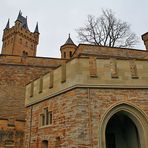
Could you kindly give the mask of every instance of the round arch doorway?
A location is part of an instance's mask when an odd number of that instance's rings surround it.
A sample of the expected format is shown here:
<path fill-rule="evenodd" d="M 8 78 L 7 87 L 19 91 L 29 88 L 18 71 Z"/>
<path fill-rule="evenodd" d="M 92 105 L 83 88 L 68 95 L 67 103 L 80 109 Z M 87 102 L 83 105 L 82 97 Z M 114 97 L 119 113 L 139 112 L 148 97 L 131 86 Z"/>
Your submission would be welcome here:
<path fill-rule="evenodd" d="M 126 115 L 122 112 L 117 112 L 119 113 L 114 114 L 110 119 L 107 124 L 106 129 L 105 135 L 106 137 L 106 148 L 140 148 L 140 144 L 138 131 L 136 126 L 132 120 Z"/>

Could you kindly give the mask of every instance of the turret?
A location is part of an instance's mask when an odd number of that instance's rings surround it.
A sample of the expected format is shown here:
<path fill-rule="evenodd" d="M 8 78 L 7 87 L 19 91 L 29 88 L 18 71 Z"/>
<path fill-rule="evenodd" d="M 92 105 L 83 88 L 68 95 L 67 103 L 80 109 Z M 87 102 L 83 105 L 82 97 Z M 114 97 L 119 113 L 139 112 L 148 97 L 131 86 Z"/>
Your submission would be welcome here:
<path fill-rule="evenodd" d="M 142 40 L 143 40 L 147 51 L 148 51 L 148 32 L 142 35 Z"/>
<path fill-rule="evenodd" d="M 10 20 L 8 18 L 8 21 L 6 25 L 5 29 L 9 29 L 10 27 Z"/>
<path fill-rule="evenodd" d="M 37 22 L 34 32 L 34 33 L 39 34 L 38 23 L 39 22 Z"/>
<path fill-rule="evenodd" d="M 39 39 L 38 23 L 37 25 L 34 32 L 31 32 L 29 29 L 27 21 L 27 17 L 22 16 L 22 12 L 20 10 L 14 26 L 10 27 L 10 24 L 9 19 L 6 26 L 4 30 L 3 37 L 2 42 L 3 40 L 2 53 L 3 54 L 9 55 L 28 56 L 36 56 L 36 52 Z"/>
<path fill-rule="evenodd" d="M 70 36 L 70 33 L 69 36 L 67 40 L 64 45 L 62 45 L 60 49 L 61 53 L 61 58 L 68 59 L 72 58 L 73 54 L 77 47 L 72 40 Z"/>

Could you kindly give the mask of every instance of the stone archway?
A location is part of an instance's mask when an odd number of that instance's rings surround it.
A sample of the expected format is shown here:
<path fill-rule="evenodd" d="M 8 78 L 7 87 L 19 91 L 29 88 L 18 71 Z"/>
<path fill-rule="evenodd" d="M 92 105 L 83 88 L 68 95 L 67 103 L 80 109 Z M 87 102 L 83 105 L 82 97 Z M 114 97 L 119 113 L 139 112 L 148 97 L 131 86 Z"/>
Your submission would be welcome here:
<path fill-rule="evenodd" d="M 126 115 L 125 116 L 124 112 L 120 111 L 112 116 L 108 122 L 106 128 L 105 134 L 106 142 L 106 148 L 140 148 L 139 134 L 136 126 L 132 120 Z"/>
<path fill-rule="evenodd" d="M 116 141 L 116 137 L 120 139 L 118 140 L 124 142 L 123 147 L 124 148 L 144 148 L 148 147 L 148 140 L 147 142 L 148 136 L 148 121 L 147 117 L 140 109 L 133 105 L 131 104 L 121 103 L 113 106 L 105 113 L 104 117 L 100 126 L 99 139 L 99 148 L 118 148 L 122 148 L 121 146 L 119 147 L 119 143 L 117 145 Z M 132 137 L 132 141 L 136 141 L 137 147 L 134 147 L 135 145 L 127 140 L 126 139 L 128 138 L 122 138 L 126 136 L 128 136 L 127 135 Z M 125 127 L 124 123 L 129 124 L 127 125 L 131 127 L 131 132 L 129 132 L 127 128 Z M 113 129 L 113 125 L 115 126 L 116 121 L 114 120 L 118 120 L 119 121 L 118 126 L 116 124 L 116 129 Z M 112 139 L 111 141 L 107 141 L 109 138 L 110 136 Z M 126 131 L 123 131 L 119 130 L 120 127 Z M 116 132 L 111 132 L 114 130 L 116 130 Z M 117 136 L 117 132 L 119 133 L 118 137 Z M 132 134 L 130 135 L 128 134 L 131 133 L 132 131 Z M 111 145 L 110 147 L 107 145 Z M 126 145 L 130 145 L 129 147 Z M 115 146 L 116 144 L 116 147 L 112 147 Z M 112 123 L 112 127 L 111 125 Z"/>
<path fill-rule="evenodd" d="M 47 140 L 43 140 L 41 144 L 41 148 L 48 148 L 48 141 Z"/>

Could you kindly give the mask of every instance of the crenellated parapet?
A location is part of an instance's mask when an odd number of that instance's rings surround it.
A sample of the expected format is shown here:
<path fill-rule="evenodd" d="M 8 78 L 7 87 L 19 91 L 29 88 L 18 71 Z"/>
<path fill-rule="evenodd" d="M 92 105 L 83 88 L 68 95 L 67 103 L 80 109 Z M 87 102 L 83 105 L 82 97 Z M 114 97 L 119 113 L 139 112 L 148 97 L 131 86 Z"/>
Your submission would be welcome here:
<path fill-rule="evenodd" d="M 63 64 L 51 72 L 46 74 L 43 76 L 30 83 L 26 86 L 26 100 L 25 102 L 26 106 L 39 102 L 43 100 L 48 99 L 66 91 L 79 87 L 83 87 L 104 88 L 148 88 L 148 60 L 123 59 L 109 58 L 97 58 L 92 56 L 92 57 L 79 58 L 75 58 L 66 63 L 65 62 L 61 63 Z"/>
<path fill-rule="evenodd" d="M 7 39 L 12 39 L 10 38 L 14 36 L 13 35 L 17 33 L 19 36 L 25 39 L 27 39 L 34 43 L 38 44 L 38 39 L 39 39 L 36 34 L 37 33 L 31 32 L 28 30 L 27 30 L 24 28 L 20 26 L 12 26 L 11 28 L 7 29 L 4 30 L 4 35 L 2 41 L 3 41 Z"/>

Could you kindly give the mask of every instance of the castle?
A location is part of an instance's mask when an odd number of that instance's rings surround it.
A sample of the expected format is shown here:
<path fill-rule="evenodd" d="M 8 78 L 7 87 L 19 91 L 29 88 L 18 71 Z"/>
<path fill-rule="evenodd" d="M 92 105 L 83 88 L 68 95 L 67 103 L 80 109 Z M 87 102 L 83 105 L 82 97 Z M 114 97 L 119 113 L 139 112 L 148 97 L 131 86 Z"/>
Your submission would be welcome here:
<path fill-rule="evenodd" d="M 13 147 L 18 148 L 22 147 L 29 148 L 94 148 L 148 148 L 148 63 L 148 32 L 142 35 L 146 50 L 129 49 L 121 48 L 115 48 L 85 44 L 75 45 L 69 35 L 65 44 L 60 47 L 61 54 L 61 58 L 45 58 L 36 56 L 36 51 L 39 40 L 39 34 L 38 23 L 36 26 L 34 32 L 30 32 L 27 22 L 27 18 L 23 17 L 20 11 L 13 27 L 10 27 L 9 20 L 4 30 L 2 52 L 0 56 L 0 143 L 0 147 Z"/>

